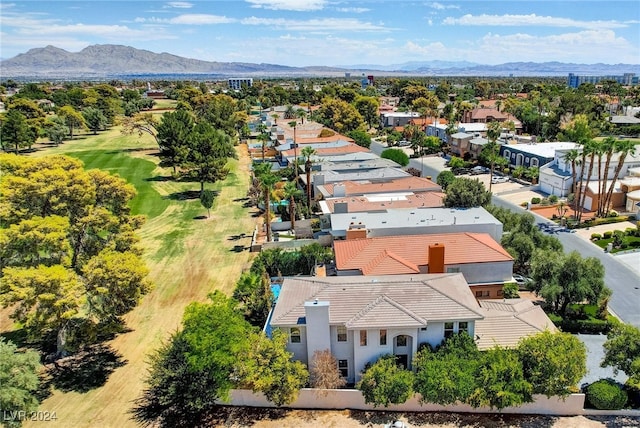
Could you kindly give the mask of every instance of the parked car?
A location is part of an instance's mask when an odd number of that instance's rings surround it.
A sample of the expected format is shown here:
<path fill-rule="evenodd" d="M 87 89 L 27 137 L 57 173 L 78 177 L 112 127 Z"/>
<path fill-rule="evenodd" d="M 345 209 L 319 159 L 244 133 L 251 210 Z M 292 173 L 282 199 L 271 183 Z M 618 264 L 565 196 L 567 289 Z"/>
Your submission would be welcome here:
<path fill-rule="evenodd" d="M 467 168 L 456 168 L 452 169 L 452 171 L 454 174 L 455 175 L 464 175 L 469 174 L 471 173 L 471 169 Z"/>
<path fill-rule="evenodd" d="M 493 183 L 491 184 L 505 183 L 509 181 L 509 179 L 508 177 L 500 176 L 493 176 L 491 182 Z"/>
<path fill-rule="evenodd" d="M 401 140 L 398 142 L 398 146 L 402 147 L 406 147 L 411 145 L 411 142 L 406 140 Z"/>
<path fill-rule="evenodd" d="M 489 172 L 489 169 L 485 167 L 481 166 L 474 166 L 476 167 L 472 168 L 470 174 L 473 175 L 477 175 L 484 174 Z"/>
<path fill-rule="evenodd" d="M 519 274 L 514 274 L 513 277 L 515 281 L 518 285 L 519 286 L 519 290 L 526 290 L 528 289 L 527 285 L 532 282 L 532 278 L 525 277 Z"/>

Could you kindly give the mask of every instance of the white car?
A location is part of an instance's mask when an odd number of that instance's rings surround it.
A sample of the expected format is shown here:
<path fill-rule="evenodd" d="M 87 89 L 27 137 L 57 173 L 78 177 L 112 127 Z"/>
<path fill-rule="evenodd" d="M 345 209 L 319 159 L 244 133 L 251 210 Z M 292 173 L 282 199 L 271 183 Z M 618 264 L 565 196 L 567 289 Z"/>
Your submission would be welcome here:
<path fill-rule="evenodd" d="M 491 180 L 492 184 L 504 183 L 509 182 L 509 177 L 501 176 L 493 176 Z"/>

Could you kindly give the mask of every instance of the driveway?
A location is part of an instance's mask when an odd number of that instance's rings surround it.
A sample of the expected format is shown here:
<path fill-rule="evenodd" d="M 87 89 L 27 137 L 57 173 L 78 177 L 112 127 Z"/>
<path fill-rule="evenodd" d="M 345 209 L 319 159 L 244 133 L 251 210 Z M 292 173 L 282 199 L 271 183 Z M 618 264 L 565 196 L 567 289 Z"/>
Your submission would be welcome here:
<path fill-rule="evenodd" d="M 616 376 L 612 367 L 601 368 L 600 365 L 604 357 L 604 352 L 603 345 L 607 339 L 606 335 L 593 335 L 577 334 L 576 336 L 584 343 L 587 349 L 587 359 L 586 363 L 587 369 L 587 373 L 578 384 L 581 386 L 586 383 L 591 383 L 600 379 L 607 378 L 611 378 L 623 384 L 629 377 L 623 372 L 619 372 Z"/>

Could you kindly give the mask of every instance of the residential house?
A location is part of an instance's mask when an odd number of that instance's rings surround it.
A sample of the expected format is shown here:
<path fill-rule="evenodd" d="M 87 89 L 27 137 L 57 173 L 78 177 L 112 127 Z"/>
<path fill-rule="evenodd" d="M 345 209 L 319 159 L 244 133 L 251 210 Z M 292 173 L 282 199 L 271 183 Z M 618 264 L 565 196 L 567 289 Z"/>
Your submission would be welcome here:
<path fill-rule="evenodd" d="M 506 122 L 511 121 L 515 127 L 516 133 L 520 133 L 522 130 L 522 123 L 514 116 L 509 113 L 502 112 L 494 108 L 476 108 L 464 112 L 463 118 L 463 122 L 474 123 Z"/>
<path fill-rule="evenodd" d="M 503 298 L 502 291 L 505 283 L 513 282 L 513 258 L 499 243 L 486 233 L 455 233 L 397 236 L 388 236 L 372 238 L 352 238 L 347 234 L 347 240 L 334 240 L 333 245 L 335 256 L 336 272 L 338 276 L 364 275 L 368 276 L 414 274 L 432 273 L 435 266 L 447 273 L 462 273 L 477 299 L 490 298 Z"/>
<path fill-rule="evenodd" d="M 413 192 L 442 191 L 441 187 L 427 178 L 417 177 L 407 173 L 402 177 L 398 171 L 392 171 L 384 176 L 379 173 L 376 181 L 372 175 L 366 177 L 360 176 L 360 179 L 356 180 L 332 181 L 332 177 L 329 175 L 329 182 L 325 183 L 324 174 L 317 174 L 314 178 L 313 182 L 315 187 L 315 191 L 324 198 L 336 197 L 359 196 L 367 194 L 386 194 L 400 192 Z"/>
<path fill-rule="evenodd" d="M 279 329 L 288 335 L 287 350 L 293 353 L 293 358 L 309 365 L 316 351 L 329 350 L 337 360 L 339 370 L 350 384 L 358 381 L 367 364 L 375 362 L 381 355 L 394 354 L 399 363 L 408 368 L 412 367 L 413 359 L 420 346 L 426 344 L 437 346 L 446 338 L 458 333 L 467 332 L 484 349 L 497 345 L 513 346 L 514 340 L 536 332 L 555 329 L 539 306 L 527 306 L 525 301 L 484 307 L 485 301 L 478 303 L 461 273 L 436 273 L 411 275 L 332 277 L 290 277 L 284 278 L 277 301 L 268 319 L 266 330 Z"/>
<path fill-rule="evenodd" d="M 536 167 L 540 168 L 554 160 L 556 155 L 556 151 L 561 150 L 567 151 L 576 147 L 576 143 L 564 142 L 551 142 L 547 143 L 517 144 L 503 144 L 500 149 L 500 155 L 506 159 L 510 168 L 521 166 L 526 167 Z"/>
<path fill-rule="evenodd" d="M 416 207 L 412 209 L 400 209 L 390 208 L 384 211 L 337 213 L 320 217 L 320 226 L 323 231 L 331 234 L 334 240 L 339 239 L 344 239 L 350 234 L 355 234 L 360 237 L 399 236 L 438 234 L 461 232 L 487 233 L 496 241 L 501 240 L 503 229 L 502 223 L 481 207 L 465 209 Z"/>
<path fill-rule="evenodd" d="M 409 209 L 417 207 L 435 208 L 443 206 L 444 193 L 437 191 L 429 191 L 427 192 L 399 192 L 384 194 L 367 194 L 360 196 L 355 195 L 346 197 L 329 198 L 319 201 L 319 205 L 324 215 L 329 215 L 333 213 L 366 212 L 385 211 L 390 208 L 403 209 Z"/>
<path fill-rule="evenodd" d="M 417 112 L 390 112 L 386 113 L 383 113 L 380 118 L 380 123 L 383 128 L 396 127 L 403 127 L 410 123 L 411 120 L 419 118 L 420 114 Z"/>

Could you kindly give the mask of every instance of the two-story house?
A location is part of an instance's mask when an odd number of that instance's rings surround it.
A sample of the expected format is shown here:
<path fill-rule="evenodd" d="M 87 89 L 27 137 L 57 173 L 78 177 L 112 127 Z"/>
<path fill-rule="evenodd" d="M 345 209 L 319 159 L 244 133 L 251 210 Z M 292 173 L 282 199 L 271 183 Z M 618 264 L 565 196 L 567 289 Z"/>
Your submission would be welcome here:
<path fill-rule="evenodd" d="M 446 338 L 454 334 L 466 332 L 475 339 L 482 350 L 496 345 L 513 346 L 520 338 L 546 329 L 555 330 L 552 323 L 540 308 L 525 300 L 517 299 L 487 306 L 475 299 L 461 273 L 448 274 L 334 277 L 290 277 L 284 278 L 276 304 L 269 318 L 268 329 L 278 328 L 288 335 L 287 350 L 293 353 L 295 359 L 309 365 L 316 351 L 330 350 L 337 360 L 339 370 L 349 383 L 357 382 L 366 366 L 386 354 L 394 354 L 399 364 L 411 369 L 414 356 L 422 344 L 437 346 Z"/>

